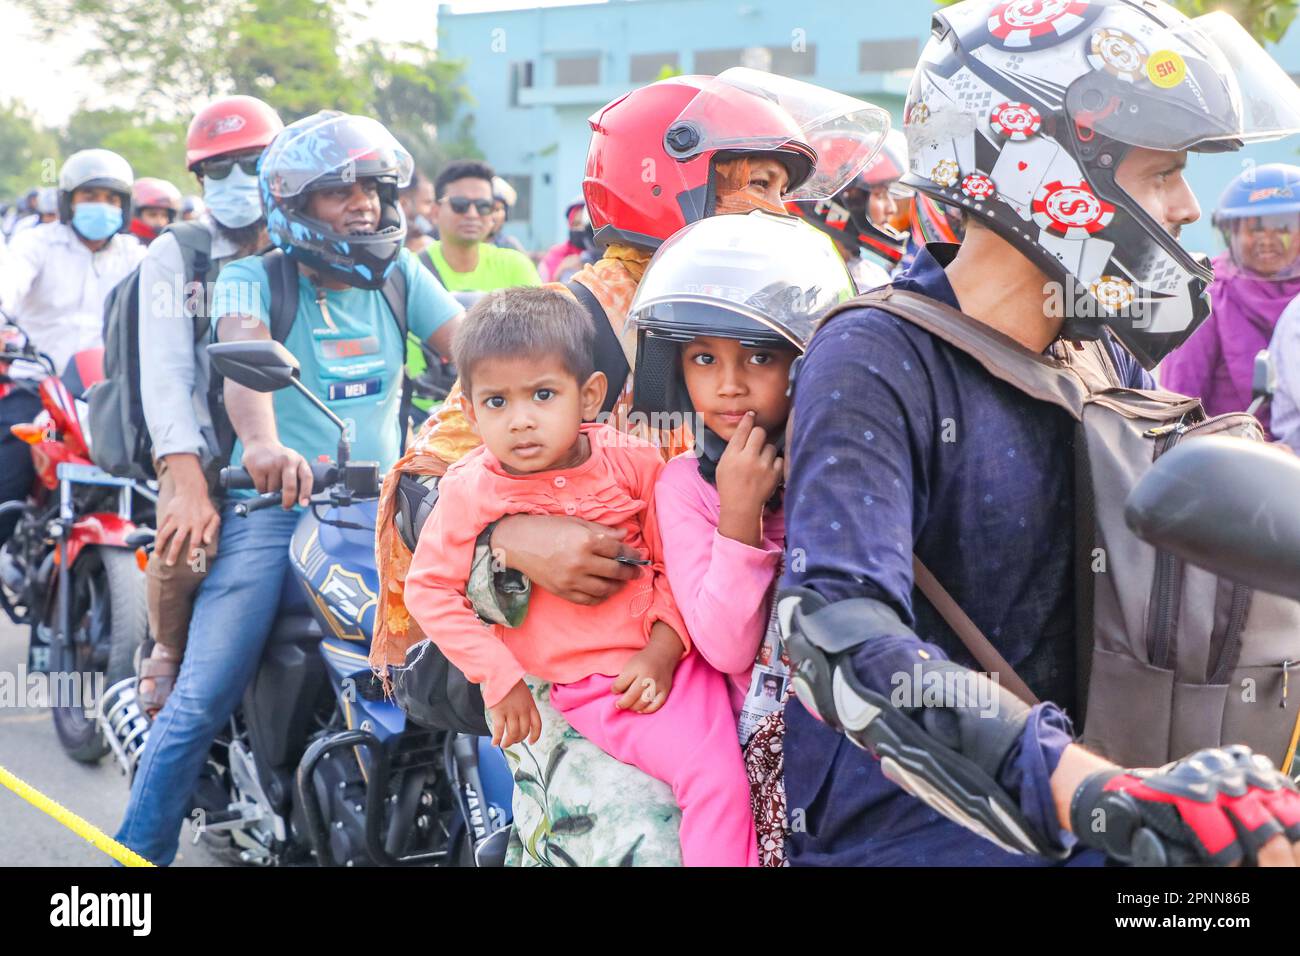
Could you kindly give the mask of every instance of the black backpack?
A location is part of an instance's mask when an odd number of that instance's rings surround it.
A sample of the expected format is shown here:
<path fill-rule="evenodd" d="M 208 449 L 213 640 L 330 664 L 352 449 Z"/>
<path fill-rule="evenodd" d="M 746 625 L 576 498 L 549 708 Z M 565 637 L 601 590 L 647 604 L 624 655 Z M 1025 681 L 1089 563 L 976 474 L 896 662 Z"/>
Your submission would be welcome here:
<path fill-rule="evenodd" d="M 144 481 L 153 477 L 152 446 L 144 414 L 140 386 L 139 317 L 139 267 L 135 268 L 113 288 L 105 300 L 103 334 L 104 346 L 104 378 L 88 391 L 89 427 L 93 439 L 92 460 L 102 469 L 114 475 Z M 229 258 L 211 260 L 211 233 L 202 224 L 185 222 L 173 224 L 165 230 L 175 237 L 182 255 L 186 284 L 183 291 L 183 307 L 193 322 L 195 343 L 202 340 L 209 330 L 209 287 Z"/>
<path fill-rule="evenodd" d="M 285 343 L 295 321 L 298 304 L 299 274 L 297 263 L 278 248 L 272 248 L 260 254 L 267 273 L 270 294 L 269 323 L 271 337 L 275 342 Z M 220 463 L 228 462 L 237 438 L 224 405 L 224 378 L 213 368 L 209 380 L 208 402 L 218 443 Z M 398 328 L 403 357 L 407 332 L 407 278 L 400 265 L 392 269 L 381 291 Z M 403 369 L 402 409 L 409 403 L 411 384 Z M 405 449 L 406 431 L 402 428 L 401 449 Z"/>

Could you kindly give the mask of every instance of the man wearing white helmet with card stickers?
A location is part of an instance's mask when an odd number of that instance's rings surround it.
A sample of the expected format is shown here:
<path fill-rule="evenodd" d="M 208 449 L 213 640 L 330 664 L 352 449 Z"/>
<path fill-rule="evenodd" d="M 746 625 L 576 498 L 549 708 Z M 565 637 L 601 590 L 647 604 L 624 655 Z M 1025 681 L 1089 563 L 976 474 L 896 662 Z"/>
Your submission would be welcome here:
<path fill-rule="evenodd" d="M 1292 865 L 1300 858 L 1300 795 L 1288 779 L 1243 748 L 1207 750 L 1149 773 L 1126 771 L 1072 742 L 1079 701 L 1075 611 L 1088 595 L 1075 578 L 1074 419 L 1063 409 L 998 377 L 1002 355 L 1023 356 L 1023 366 L 1078 370 L 1066 357 L 1085 353 L 1117 388 L 1153 388 L 1147 372 L 1208 315 L 1210 270 L 1178 245 L 1177 235 L 1200 211 L 1182 172 L 1189 151 L 1219 151 L 1300 132 L 1300 89 L 1230 16 L 1218 12 L 1192 21 L 1159 0 L 969 0 L 937 12 L 904 108 L 911 170 L 902 183 L 967 214 L 962 246 L 929 244 L 875 305 L 847 309 L 820 327 L 797 370 L 786 490 L 787 569 L 778 609 L 799 697 L 786 706 L 785 774 L 788 806 L 804 811 L 787 844 L 792 865 L 1041 865 L 1049 861 L 1162 860 L 1170 863 Z M 1017 695 L 984 676 L 938 603 L 934 578 L 1024 683 Z M 899 690 L 959 680 L 980 689 L 913 706 Z M 952 320 L 948 326 L 908 321 L 921 313 Z"/>
<path fill-rule="evenodd" d="M 122 234 L 134 176 L 128 162 L 109 150 L 93 149 L 74 153 L 61 168 L 58 186 L 58 222 L 43 223 L 16 234 L 0 262 L 0 309 L 20 325 L 31 343 L 52 358 L 59 372 L 76 352 L 101 344 L 104 301 L 110 291 L 137 265 L 146 250 L 135 238 Z M 0 501 L 24 496 L 33 478 L 30 450 L 20 443 L 0 442 Z M 7 437 L 10 425 L 31 420 L 41 407 L 38 398 L 19 388 L 0 398 L 0 435 Z M 18 377 L 37 374 L 16 364 L 9 374 Z M 0 529 L 6 538 L 10 529 Z"/>

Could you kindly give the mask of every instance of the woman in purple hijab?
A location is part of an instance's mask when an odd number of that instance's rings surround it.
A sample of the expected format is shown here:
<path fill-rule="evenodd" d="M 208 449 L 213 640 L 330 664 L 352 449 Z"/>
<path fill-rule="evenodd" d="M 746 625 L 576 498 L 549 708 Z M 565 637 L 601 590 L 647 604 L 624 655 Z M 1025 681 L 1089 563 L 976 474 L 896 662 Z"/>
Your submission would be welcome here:
<path fill-rule="evenodd" d="M 1300 167 L 1283 164 L 1267 164 L 1248 169 L 1228 185 L 1214 214 L 1213 224 L 1221 230 L 1228 250 L 1213 261 L 1215 277 L 1209 289 L 1212 311 L 1206 322 L 1162 363 L 1159 380 L 1166 389 L 1201 398 L 1209 415 L 1246 410 L 1250 404 L 1255 354 L 1267 348 L 1280 315 L 1290 302 L 1300 294 Z M 1269 425 L 1267 407 L 1259 414 L 1266 430 Z"/>

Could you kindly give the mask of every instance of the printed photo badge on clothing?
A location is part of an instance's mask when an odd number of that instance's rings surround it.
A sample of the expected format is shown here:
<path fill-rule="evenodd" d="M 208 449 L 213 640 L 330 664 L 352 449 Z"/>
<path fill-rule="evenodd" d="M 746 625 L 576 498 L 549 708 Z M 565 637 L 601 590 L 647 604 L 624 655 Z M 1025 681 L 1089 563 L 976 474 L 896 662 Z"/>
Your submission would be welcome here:
<path fill-rule="evenodd" d="M 1031 207 L 1034 221 L 1045 231 L 1070 239 L 1085 239 L 1105 228 L 1114 217 L 1115 207 L 1098 197 L 1083 179 L 1073 182 L 1054 181 L 1043 185 L 1036 193 Z"/>
<path fill-rule="evenodd" d="M 1042 124 L 1041 113 L 1030 104 L 1011 102 L 1005 102 L 994 108 L 990 115 L 990 127 L 999 135 L 1011 141 L 1024 141 L 1038 132 Z"/>
<path fill-rule="evenodd" d="M 1148 57 L 1146 49 L 1134 38 L 1122 31 L 1111 29 L 1101 29 L 1092 34 L 1087 60 L 1094 69 L 1102 70 L 1123 81 L 1132 83 L 1144 76 Z"/>
<path fill-rule="evenodd" d="M 1004 50 L 1031 50 L 1044 48 L 1067 38 L 1087 23 L 1096 12 L 1088 0 L 1011 0 L 996 7 L 990 16 L 987 25 L 992 42 Z"/>

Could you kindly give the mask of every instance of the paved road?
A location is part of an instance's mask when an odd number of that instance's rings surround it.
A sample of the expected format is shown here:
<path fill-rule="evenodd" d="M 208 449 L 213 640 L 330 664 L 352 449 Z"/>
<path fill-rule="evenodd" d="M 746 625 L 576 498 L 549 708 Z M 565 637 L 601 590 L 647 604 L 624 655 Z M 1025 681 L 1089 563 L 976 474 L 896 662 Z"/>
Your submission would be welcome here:
<path fill-rule="evenodd" d="M 122 819 L 128 796 L 128 783 L 109 755 L 97 767 L 76 763 L 62 752 L 49 711 L 0 706 L 0 765 L 112 836 Z M 110 862 L 106 855 L 7 789 L 0 786 L 0 866 L 100 866 Z M 27 629 L 16 627 L 0 614 L 0 671 L 16 675 L 26 662 Z M 202 866 L 221 865 L 201 847 L 190 843 L 186 831 L 175 866 Z"/>

